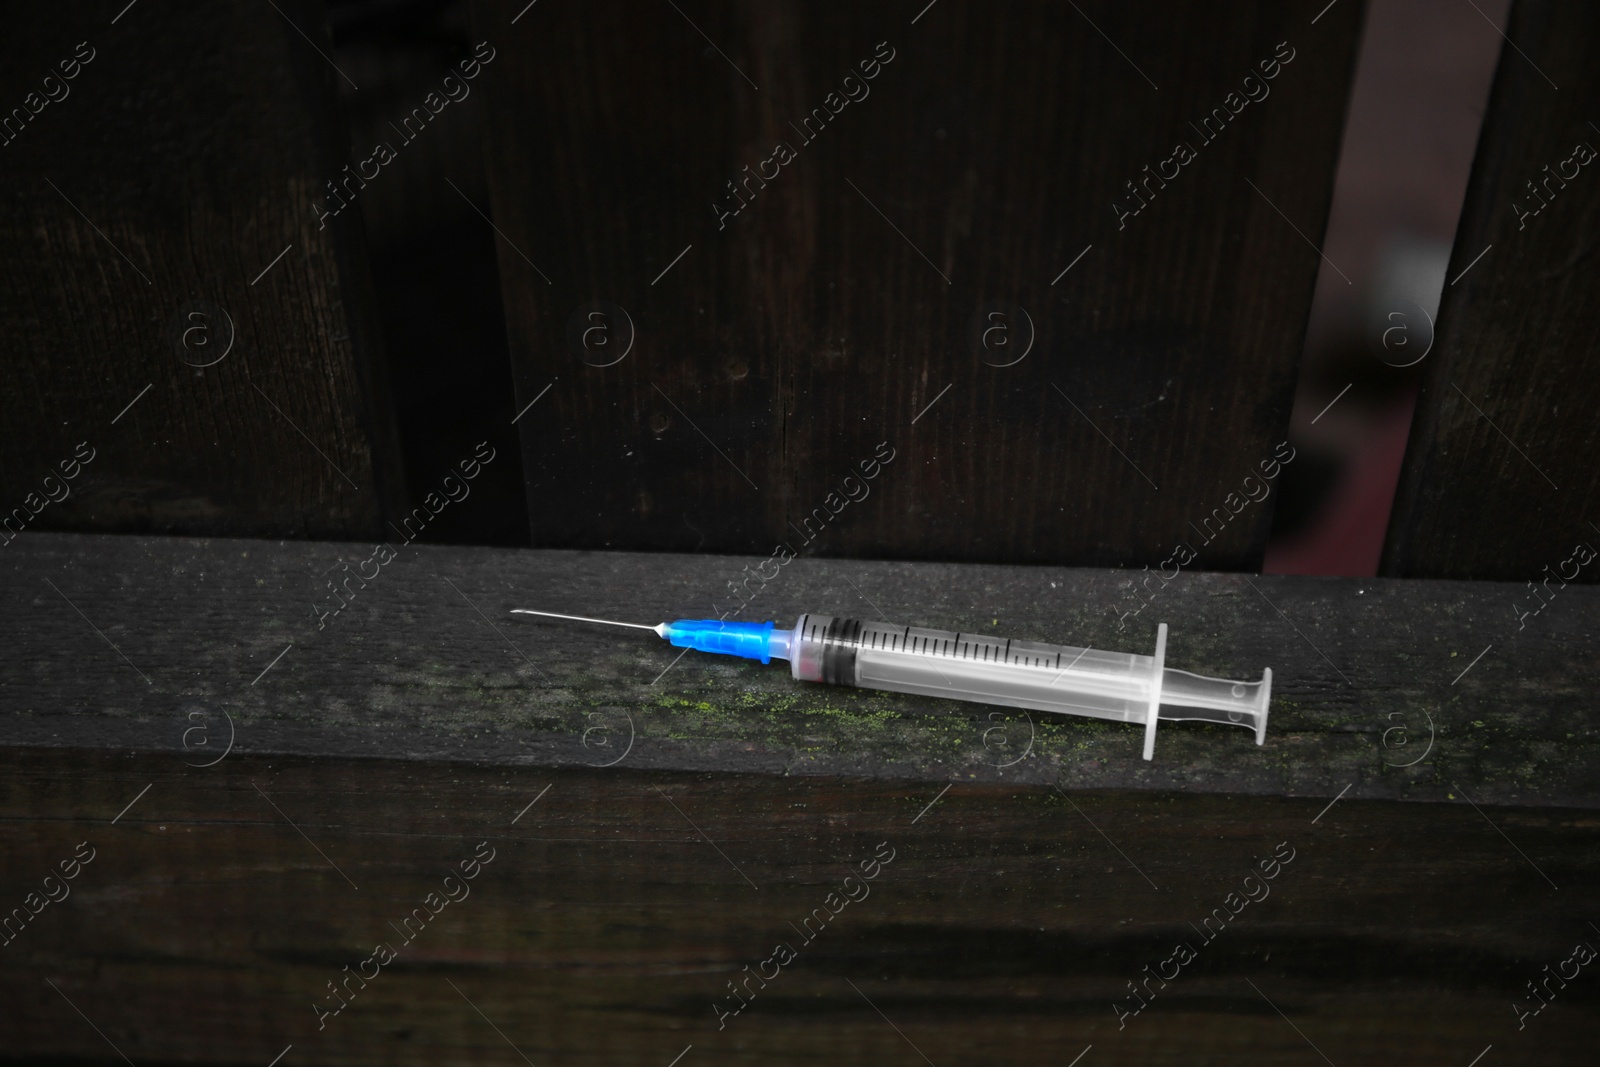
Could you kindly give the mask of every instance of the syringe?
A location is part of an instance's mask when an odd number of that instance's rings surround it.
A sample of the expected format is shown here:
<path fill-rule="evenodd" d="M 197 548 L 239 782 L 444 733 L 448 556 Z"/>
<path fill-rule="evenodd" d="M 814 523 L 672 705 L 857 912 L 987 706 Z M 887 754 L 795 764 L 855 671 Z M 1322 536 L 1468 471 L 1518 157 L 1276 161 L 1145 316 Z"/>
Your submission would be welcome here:
<path fill-rule="evenodd" d="M 1254 728 L 1258 745 L 1264 744 L 1272 675 L 1269 667 L 1258 682 L 1230 681 L 1165 667 L 1167 624 L 1158 625 L 1154 654 L 1148 656 L 810 614 L 801 615 L 792 630 L 779 630 L 775 624 L 684 619 L 654 626 L 515 608 L 514 613 L 650 630 L 679 647 L 770 662 L 774 658 L 789 660 L 794 678 L 1143 724 L 1143 759 L 1152 760 L 1157 720 L 1196 720 Z"/>

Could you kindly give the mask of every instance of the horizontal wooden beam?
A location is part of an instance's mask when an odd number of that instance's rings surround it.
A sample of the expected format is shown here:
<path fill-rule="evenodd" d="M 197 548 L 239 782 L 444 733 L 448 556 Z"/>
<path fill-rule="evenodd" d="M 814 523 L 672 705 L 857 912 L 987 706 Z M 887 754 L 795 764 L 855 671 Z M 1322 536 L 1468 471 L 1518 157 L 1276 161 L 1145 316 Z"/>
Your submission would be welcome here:
<path fill-rule="evenodd" d="M 190 1063 L 282 1064 L 643 1064 L 712 1067 L 768 1062 L 899 1067 L 993 1063 L 1072 1065 L 1118 1064 L 1264 1063 L 1289 1067 L 1376 1062 L 1465 1067 L 1492 1044 L 1480 1065 L 1590 1063 L 1600 1031 L 1600 981 L 1572 960 L 1575 944 L 1599 945 L 1600 864 L 1592 812 L 1439 804 L 1052 789 L 1035 785 L 653 772 L 232 755 L 211 769 L 186 768 L 170 756 L 0 749 L 0 827 L 6 907 L 18 906 L 86 842 L 94 857 L 4 947 L 0 1041 L 10 1056 L 83 1062 Z"/>
<path fill-rule="evenodd" d="M 1177 575 L 1135 614 L 1128 573 L 1040 568 L 525 551 L 335 544 L 39 535 L 16 538 L 0 557 L 0 834 L 7 905 L 28 912 L 5 933 L 0 1045 L 16 1055 L 161 1063 L 373 1062 L 650 1063 L 705 1067 L 769 1060 L 862 1064 L 975 1062 L 1110 1063 L 1397 1061 L 1460 1067 L 1492 1045 L 1499 1062 L 1582 1062 L 1599 1034 L 1594 982 L 1526 986 L 1571 969 L 1575 943 L 1599 944 L 1600 850 L 1594 846 L 1595 740 L 1588 716 L 1596 590 L 1561 589 L 1537 616 L 1503 610 L 1514 589 L 1490 584 Z M 977 706 L 797 683 L 782 668 L 676 654 L 650 634 L 527 622 L 505 613 L 523 605 L 647 622 L 726 611 L 730 578 L 755 572 L 743 618 L 825 610 L 1113 648 L 1148 649 L 1157 618 L 1171 624 L 1170 665 L 1238 677 L 1272 666 L 1279 685 L 1266 747 L 1240 729 L 1176 724 L 1161 731 L 1153 763 L 1139 759 L 1141 731 L 1121 724 L 1024 716 Z M 327 581 L 355 578 L 337 615 Z"/>
<path fill-rule="evenodd" d="M 1032 784 L 1213 793 L 1447 801 L 1460 792 L 1479 803 L 1592 807 L 1600 803 L 1600 733 L 1591 710 L 1600 672 L 1590 651 L 1600 612 L 1600 590 L 1461 582 L 1175 574 L 1035 567 L 642 554 L 26 534 L 0 548 L 1 745 L 170 753 L 194 765 L 232 754 L 459 761 L 506 767 L 588 767 Z M 731 583 L 750 601 L 737 617 L 791 620 L 805 610 L 1148 654 L 1158 620 L 1171 624 L 1168 666 L 1248 680 L 1270 666 L 1276 683 L 1265 746 L 1241 728 L 1181 723 L 1162 727 L 1152 763 L 1140 760 L 1141 730 L 1118 724 L 794 681 L 785 668 L 676 651 L 650 633 L 528 621 L 507 611 L 524 606 L 637 621 L 713 616 L 739 608 Z"/>

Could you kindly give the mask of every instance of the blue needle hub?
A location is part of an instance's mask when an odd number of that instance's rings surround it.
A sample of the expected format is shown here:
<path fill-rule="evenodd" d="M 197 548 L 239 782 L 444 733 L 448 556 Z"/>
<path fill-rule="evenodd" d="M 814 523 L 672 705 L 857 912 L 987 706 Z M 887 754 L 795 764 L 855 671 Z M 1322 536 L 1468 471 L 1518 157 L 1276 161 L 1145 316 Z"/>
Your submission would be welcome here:
<path fill-rule="evenodd" d="M 775 625 L 771 620 L 764 623 L 682 619 L 667 623 L 663 636 L 675 647 L 690 648 L 704 652 L 738 656 L 758 660 L 764 664 L 769 663 L 772 657 L 771 638 Z"/>

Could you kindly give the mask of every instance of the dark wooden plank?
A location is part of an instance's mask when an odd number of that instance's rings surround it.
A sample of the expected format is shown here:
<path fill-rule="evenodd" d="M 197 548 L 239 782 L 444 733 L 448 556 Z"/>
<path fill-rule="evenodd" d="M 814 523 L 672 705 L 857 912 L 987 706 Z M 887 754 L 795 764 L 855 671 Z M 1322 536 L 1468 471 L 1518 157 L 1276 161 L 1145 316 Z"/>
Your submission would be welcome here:
<path fill-rule="evenodd" d="M 284 1063 L 671 1064 L 801 1063 L 936 1064 L 1071 1064 L 1151 1064 L 1368 1062 L 1464 1067 L 1492 1043 L 1487 1063 L 1590 1064 L 1600 1028 L 1600 987 L 1587 966 L 1520 1030 L 1512 1006 L 1584 941 L 1593 946 L 1600 867 L 1590 812 L 1361 801 L 1071 791 L 1007 784 L 936 785 L 878 781 L 237 757 L 200 771 L 163 756 L 0 749 L 0 822 L 6 906 L 19 905 L 83 841 L 96 851 L 63 900 L 46 906 L 5 949 L 0 1043 L 11 1056 L 120 1062 L 74 1007 L 135 1063 L 266 1063 L 292 1044 Z M 406 944 L 396 929 L 485 840 L 495 856 L 485 867 Z M 314 1004 L 337 1005 L 326 984 L 360 968 L 381 941 L 397 954 L 320 1030 Z M 796 957 L 719 1030 L 715 1005 L 734 1006 L 727 984 L 757 971 L 783 941 Z M 1181 941 L 1197 955 L 1136 1015 L 1120 1021 L 1114 1004 L 1134 1005 L 1127 985 L 1161 969 Z M 864 859 L 894 852 L 870 882 L 843 883 Z M 1274 852 L 1290 858 L 1270 880 L 1246 880 Z M 1216 908 L 1231 916 L 1209 943 L 1198 930 Z"/>
<path fill-rule="evenodd" d="M 1519 1 L 1514 5 L 1474 166 L 1441 305 L 1438 326 L 1393 512 L 1383 571 L 1393 576 L 1481 578 L 1546 584 L 1523 596 L 1529 611 L 1568 582 L 1600 581 L 1593 545 L 1600 545 L 1594 507 L 1600 481 L 1593 459 L 1600 444 L 1594 412 L 1600 401 L 1600 374 L 1591 355 L 1600 320 L 1590 257 L 1600 232 L 1593 187 L 1600 185 L 1600 133 L 1593 124 L 1600 72 L 1593 60 L 1593 44 L 1600 35 L 1600 10 L 1592 5 Z"/>
<path fill-rule="evenodd" d="M 349 211 L 321 226 L 315 206 L 349 152 L 338 118 L 334 71 L 317 52 L 320 8 L 307 4 L 228 6 L 190 2 L 126 8 L 126 1 L 107 0 L 75 11 L 18 10 L 0 42 L 0 99 L 8 109 L 47 89 L 63 97 L 7 131 L 0 152 L 0 187 L 8 206 L 0 226 L 0 305 L 8 378 L 0 406 L 0 511 L 17 527 L 339 537 L 379 535 L 383 504 L 402 487 L 375 345 L 358 217 Z M 58 63 L 79 53 L 76 77 L 63 83 Z M 62 484 L 62 462 L 77 476 Z"/>
<path fill-rule="evenodd" d="M 1361 5 L 1317 3 L 1027 4 L 996 14 L 983 3 L 832 4 L 540 5 L 520 14 L 517 0 L 483 0 L 474 21 L 501 54 L 486 71 L 487 161 L 520 407 L 542 397 L 521 423 L 536 546 L 769 552 L 782 539 L 804 553 L 931 559 L 1158 565 L 1180 539 L 1199 537 L 1208 569 L 1249 568 L 1259 561 L 1271 504 L 1243 505 L 1282 438 L 1318 257 L 1314 247 L 1327 211 Z M 1011 347 L 975 343 L 995 321 L 1009 322 Z M 871 482 L 860 477 L 879 449 L 897 458 Z M 748 166 L 772 180 L 731 199 Z M 1195 158 L 1148 178 L 1184 142 Z M 820 106 L 839 112 L 807 132 L 801 122 Z M 1206 136 L 1197 128 L 1214 107 L 1228 119 Z M 1143 210 L 1127 186 L 1150 180 Z"/>
<path fill-rule="evenodd" d="M 725 585 L 762 562 L 742 557 L 407 547 L 379 569 L 370 546 L 25 534 L 0 559 L 0 744 L 165 752 L 199 764 L 224 749 L 232 721 L 240 753 L 474 761 L 503 766 L 616 766 L 670 770 L 879 777 L 935 784 L 957 779 L 1268 795 L 1444 800 L 1457 786 L 1482 803 L 1595 806 L 1600 800 L 1600 730 L 1592 711 L 1600 671 L 1589 653 L 1600 618 L 1600 591 L 1575 587 L 1519 630 L 1511 609 L 1518 587 L 1484 583 L 1182 575 L 1139 612 L 1123 573 L 1042 567 L 795 560 L 782 567 L 741 617 L 792 619 L 807 610 L 1134 652 L 1149 652 L 1158 620 L 1171 624 L 1167 665 L 1211 675 L 1252 679 L 1271 666 L 1276 685 L 1266 746 L 1238 727 L 1171 724 L 1160 729 L 1153 763 L 1140 760 L 1141 731 L 1128 725 L 1054 715 L 1015 716 L 981 705 L 797 682 L 784 667 L 675 651 L 651 634 L 525 621 L 505 612 L 527 606 L 635 621 L 714 616 L 732 607 Z M 319 631 L 316 610 L 336 607 L 334 580 L 354 599 Z"/>

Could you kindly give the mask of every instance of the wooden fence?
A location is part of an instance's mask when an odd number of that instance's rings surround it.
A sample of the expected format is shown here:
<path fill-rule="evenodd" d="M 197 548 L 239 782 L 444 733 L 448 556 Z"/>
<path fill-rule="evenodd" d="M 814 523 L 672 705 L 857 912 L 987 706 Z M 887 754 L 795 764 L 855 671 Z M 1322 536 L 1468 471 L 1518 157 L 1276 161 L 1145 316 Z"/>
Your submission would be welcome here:
<path fill-rule="evenodd" d="M 1600 776 L 1596 634 L 1594 281 L 1599 9 L 1555 0 L 1515 2 L 1452 258 L 1380 579 L 1257 577 L 1280 477 L 1295 460 L 1288 419 L 1331 191 L 1363 12 L 1354 0 L 1159 4 L 533 3 L 440 4 L 435 80 L 371 103 L 384 68 L 339 45 L 350 6 L 111 3 L 15 11 L 0 42 L 1 282 L 9 387 L 0 393 L 0 834 L 5 838 L 1 1053 L 27 1062 L 240 1063 L 1140 1063 L 1589 1063 L 1596 1038 Z M 1129 727 L 794 682 L 784 670 L 675 656 L 654 638 L 559 629 L 507 615 L 522 605 L 626 619 L 826 611 L 1144 653 L 1165 621 L 1172 667 L 1277 680 L 1266 746 L 1227 727 L 1174 726 L 1147 764 Z M 492 227 L 508 384 L 481 392 L 446 465 L 416 459 L 427 396 L 397 401 L 378 285 L 400 171 L 427 162 L 460 218 Z M 522 481 L 529 548 L 427 545 L 471 525 L 469 497 Z"/>

